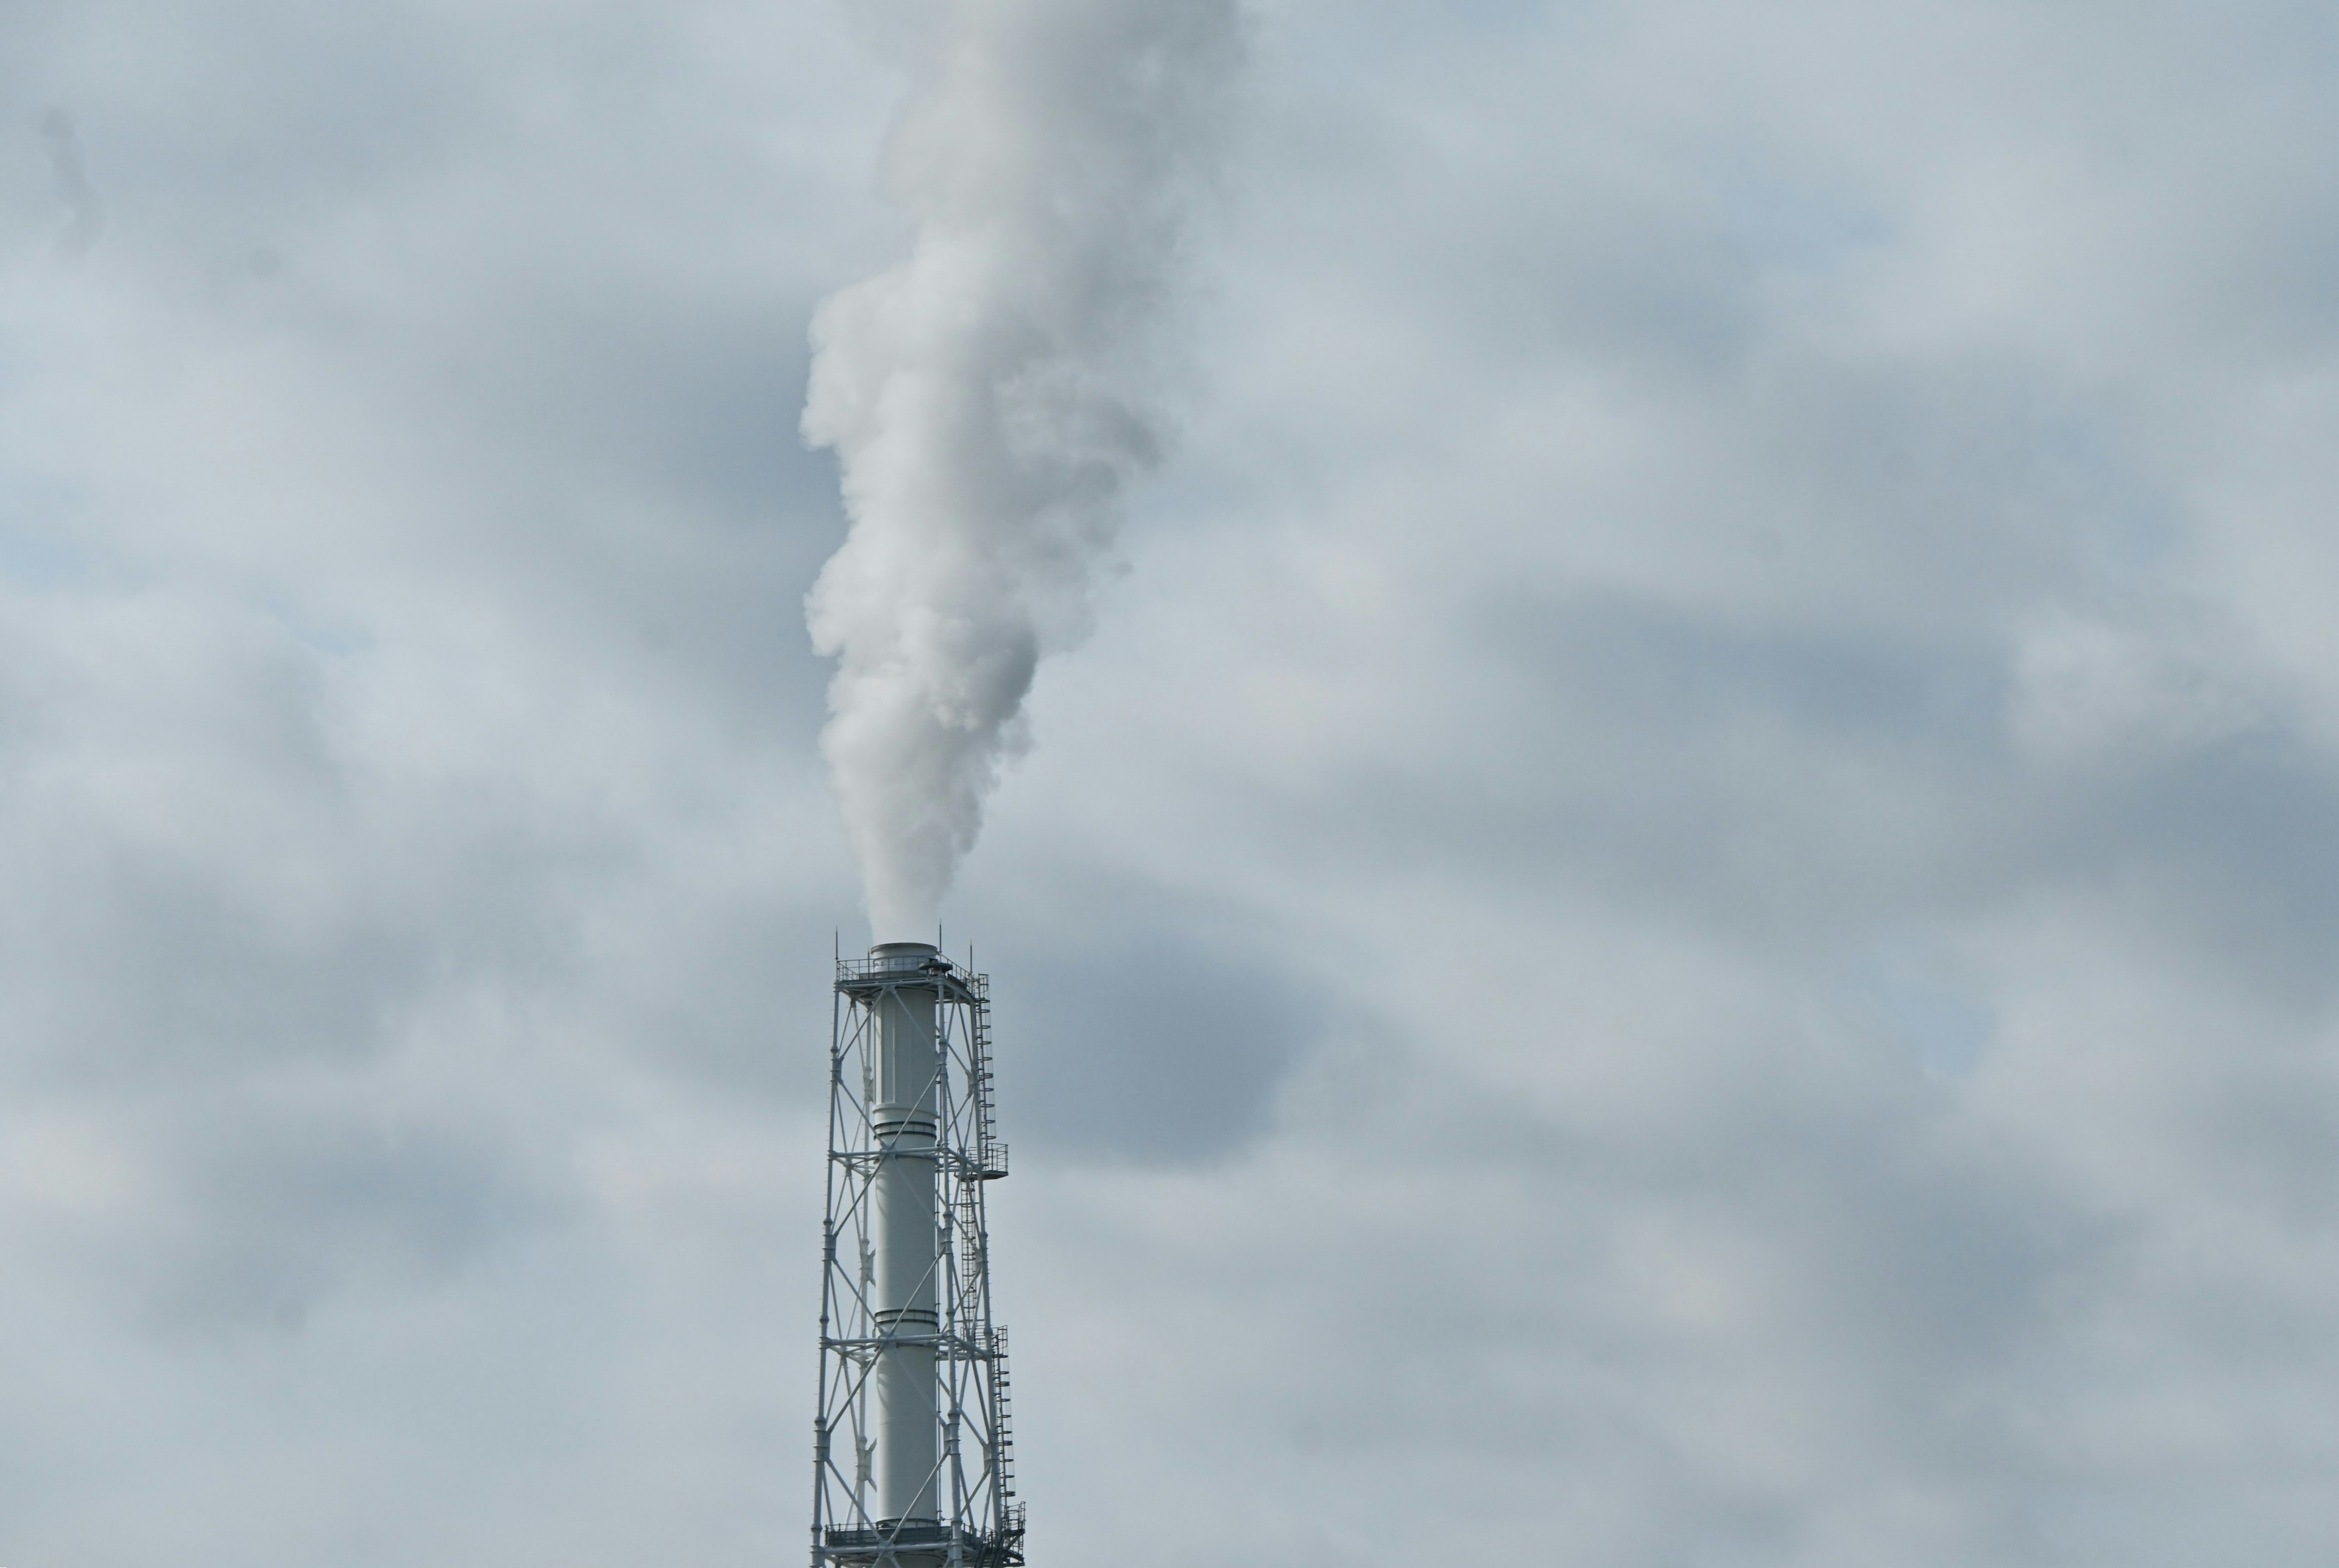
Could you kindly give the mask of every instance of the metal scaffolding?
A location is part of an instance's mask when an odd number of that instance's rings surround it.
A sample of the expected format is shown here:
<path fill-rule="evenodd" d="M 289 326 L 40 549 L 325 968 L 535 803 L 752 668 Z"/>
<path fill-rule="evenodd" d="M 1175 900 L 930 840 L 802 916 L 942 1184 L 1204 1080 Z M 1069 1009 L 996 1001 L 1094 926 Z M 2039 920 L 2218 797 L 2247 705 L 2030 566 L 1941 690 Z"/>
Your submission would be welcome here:
<path fill-rule="evenodd" d="M 838 960 L 835 976 L 811 1568 L 1021 1568 L 1025 1510 L 1014 1500 L 1006 1329 L 993 1322 L 984 1197 L 987 1183 L 1007 1175 L 1008 1149 L 994 1135 L 987 981 L 923 944 L 889 943 L 864 960 Z"/>

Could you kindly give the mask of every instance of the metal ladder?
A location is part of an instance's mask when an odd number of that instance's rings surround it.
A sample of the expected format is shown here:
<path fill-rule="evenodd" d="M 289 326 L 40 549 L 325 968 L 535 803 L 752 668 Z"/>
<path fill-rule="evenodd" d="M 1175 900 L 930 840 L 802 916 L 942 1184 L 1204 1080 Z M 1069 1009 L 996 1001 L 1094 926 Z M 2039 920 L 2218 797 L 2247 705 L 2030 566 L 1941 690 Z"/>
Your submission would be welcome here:
<path fill-rule="evenodd" d="M 962 1325 L 978 1326 L 982 1319 L 982 1290 L 986 1277 L 985 1259 L 987 1242 L 980 1200 L 980 1188 L 970 1182 L 962 1182 L 955 1197 L 955 1220 L 960 1244 L 959 1270 L 960 1296 L 958 1320 Z"/>
<path fill-rule="evenodd" d="M 1007 1358 L 1008 1338 L 1006 1327 L 1001 1325 L 992 1331 L 992 1380 L 996 1411 L 996 1428 L 993 1435 L 996 1472 L 1002 1502 L 1015 1496 L 1012 1458 L 1011 1387 Z"/>
<path fill-rule="evenodd" d="M 990 1042 L 987 1005 L 974 1010 L 972 1041 L 972 1091 L 977 1111 L 977 1164 L 986 1174 L 1004 1174 L 1008 1149 L 997 1139 L 995 1129 L 995 1086 L 990 1060 Z"/>

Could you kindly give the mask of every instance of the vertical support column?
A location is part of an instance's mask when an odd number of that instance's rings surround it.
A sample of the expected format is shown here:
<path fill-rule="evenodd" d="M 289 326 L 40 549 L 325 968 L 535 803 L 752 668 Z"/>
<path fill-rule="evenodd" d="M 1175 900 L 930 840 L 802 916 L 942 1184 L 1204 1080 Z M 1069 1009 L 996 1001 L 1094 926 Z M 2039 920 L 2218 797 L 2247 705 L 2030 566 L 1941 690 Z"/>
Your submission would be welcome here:
<path fill-rule="evenodd" d="M 872 1301 L 878 1333 L 923 1339 L 923 1344 L 888 1344 L 878 1352 L 873 1376 L 875 1450 L 874 1517 L 882 1524 L 937 1521 L 938 1385 L 933 1338 L 939 1327 L 940 1229 L 935 1213 L 941 1068 L 936 1027 L 939 990 L 915 979 L 937 950 L 924 943 L 886 943 L 871 950 L 872 964 L 881 971 L 899 969 L 904 980 L 875 994 L 876 1078 L 873 1123 L 878 1158 L 871 1185 L 872 1228 L 876 1238 Z"/>

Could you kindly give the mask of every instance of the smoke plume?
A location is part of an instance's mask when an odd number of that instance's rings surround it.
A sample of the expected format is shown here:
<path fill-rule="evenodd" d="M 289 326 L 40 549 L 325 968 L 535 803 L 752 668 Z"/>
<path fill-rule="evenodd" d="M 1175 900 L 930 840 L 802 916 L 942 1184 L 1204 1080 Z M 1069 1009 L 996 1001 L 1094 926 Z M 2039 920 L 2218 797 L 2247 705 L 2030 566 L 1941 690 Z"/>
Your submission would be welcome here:
<path fill-rule="evenodd" d="M 851 531 L 807 597 L 814 646 L 838 660 L 824 745 L 879 939 L 930 932 L 942 895 L 975 838 L 1001 765 L 1026 744 L 1021 709 L 1040 659 L 1086 631 L 1091 581 L 1110 550 L 1125 489 L 1160 453 L 1160 380 L 1147 351 L 1175 284 L 1186 212 L 1222 116 L 1241 41 L 1234 0 L 946 0 L 934 9 L 921 74 L 887 149 L 885 190 L 917 225 L 908 259 L 831 297 L 816 313 L 805 438 L 838 451 Z"/>

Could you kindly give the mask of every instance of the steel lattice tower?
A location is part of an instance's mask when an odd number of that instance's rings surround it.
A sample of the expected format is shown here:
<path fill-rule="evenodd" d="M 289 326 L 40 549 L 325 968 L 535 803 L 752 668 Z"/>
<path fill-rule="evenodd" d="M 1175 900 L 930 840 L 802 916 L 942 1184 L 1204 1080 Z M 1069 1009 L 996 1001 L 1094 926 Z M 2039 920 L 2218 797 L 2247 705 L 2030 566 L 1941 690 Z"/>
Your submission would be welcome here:
<path fill-rule="evenodd" d="M 1007 1175 L 1008 1149 L 994 1136 L 986 977 L 952 963 L 928 943 L 883 943 L 865 961 L 838 960 L 834 988 L 830 1123 L 811 1568 L 1018 1568 L 1023 1562 L 1024 1508 L 1013 1500 L 1006 1330 L 992 1320 L 984 1196 L 987 1183 Z"/>

